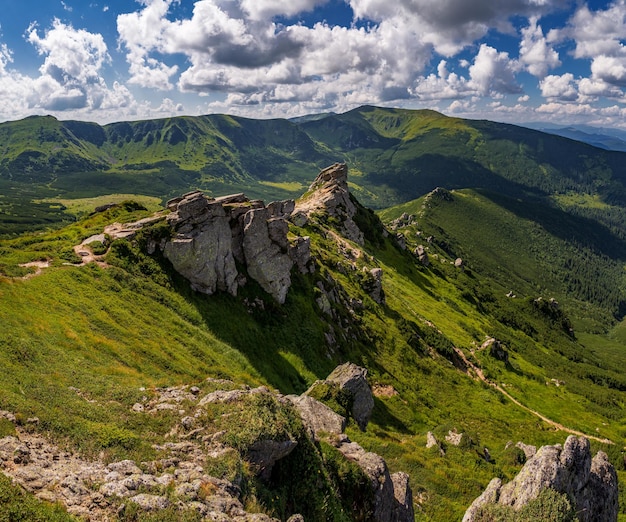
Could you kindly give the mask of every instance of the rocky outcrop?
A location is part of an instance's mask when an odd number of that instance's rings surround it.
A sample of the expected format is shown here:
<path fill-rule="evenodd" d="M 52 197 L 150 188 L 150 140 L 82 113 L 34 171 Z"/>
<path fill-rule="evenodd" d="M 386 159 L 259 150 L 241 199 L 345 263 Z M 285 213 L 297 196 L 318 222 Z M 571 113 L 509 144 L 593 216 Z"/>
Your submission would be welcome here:
<path fill-rule="evenodd" d="M 617 520 L 618 500 L 617 474 L 614 468 L 609 462 L 606 454 L 600 450 L 592 460 L 589 442 L 586 438 L 569 436 L 564 446 L 558 445 L 541 447 L 526 463 L 520 472 L 512 481 L 503 486 L 499 479 L 493 479 L 485 492 L 473 502 L 463 518 L 464 522 L 473 522 L 479 510 L 484 504 L 497 503 L 518 510 L 537 497 L 541 491 L 549 488 L 569 496 L 581 522 L 603 521 L 610 522 Z"/>
<path fill-rule="evenodd" d="M 360 245 L 364 244 L 363 232 L 357 226 L 353 219 L 357 212 L 357 208 L 351 198 L 347 182 L 348 170 L 346 163 L 337 163 L 321 171 L 309 188 L 306 195 L 297 202 L 292 220 L 297 224 L 305 224 L 311 214 L 321 212 L 338 221 L 340 233 L 346 238 Z"/>
<path fill-rule="evenodd" d="M 266 207 L 261 201 L 250 201 L 243 193 L 219 198 L 210 198 L 197 191 L 167 202 L 171 212 L 166 219 L 173 232 L 171 237 L 160 241 L 158 246 L 177 272 L 187 278 L 195 290 L 209 294 L 221 290 L 236 296 L 238 288 L 246 283 L 245 274 L 239 272 L 238 265 L 245 267 L 248 276 L 254 280 L 280 303 L 284 303 L 291 284 L 291 270 L 294 264 L 303 272 L 310 270 L 310 243 L 308 237 L 300 237 L 292 243 L 288 238 L 289 226 L 287 220 L 293 211 L 295 203 L 291 200 L 271 203 Z"/>
<path fill-rule="evenodd" d="M 336 383 L 342 391 L 346 392 L 352 398 L 352 408 L 351 413 L 361 430 L 365 431 L 374 407 L 374 401 L 371 389 L 367 381 L 367 370 L 352 363 L 346 363 L 337 367 L 326 379 L 327 382 Z"/>
<path fill-rule="evenodd" d="M 412 491 L 409 484 L 409 478 L 407 474 L 402 472 L 391 474 L 384 459 L 377 454 L 365 451 L 361 446 L 351 441 L 344 435 L 335 439 L 335 446 L 346 458 L 356 463 L 370 479 L 374 496 L 374 505 L 373 520 L 377 522 L 412 522 L 414 518 Z"/>
<path fill-rule="evenodd" d="M 327 406 L 307 394 L 321 384 L 328 383 L 335 385 L 352 399 L 352 414 L 363 431 L 370 419 L 374 403 L 372 393 L 366 378 L 368 371 L 352 363 L 346 363 L 339 366 L 323 381 L 318 381 L 303 395 L 286 397 L 295 405 L 312 440 L 317 441 L 323 438 L 338 449 L 346 458 L 356 463 L 370 479 L 374 501 L 372 518 L 376 522 L 413 522 L 414 516 L 412 491 L 409 482 L 409 477 L 404 471 L 391 474 L 384 459 L 375 453 L 367 452 L 358 444 L 352 441 L 343 433 L 347 420 Z"/>
<path fill-rule="evenodd" d="M 261 479 L 269 479 L 274 465 L 293 451 L 300 442 L 290 432 L 280 436 L 266 436 L 262 429 L 258 437 L 243 448 L 236 449 L 228 442 L 239 435 L 226 423 L 218 427 L 214 425 L 215 419 L 206 417 L 213 407 L 226 420 L 247 404 L 274 404 L 271 410 L 292 407 L 299 413 L 311 439 L 317 441 L 323 438 L 360 467 L 370 480 L 373 496 L 373 520 L 377 522 L 410 522 L 414 521 L 412 493 L 407 474 L 400 472 L 391 474 L 384 459 L 378 455 L 367 451 L 344 435 L 345 419 L 317 400 L 306 395 L 285 397 L 262 386 L 255 388 L 238 386 L 227 380 L 209 378 L 200 386 L 180 386 L 146 391 L 141 401 L 129 408 L 129 414 L 140 416 L 160 415 L 167 410 L 172 423 L 165 429 L 169 430 L 153 447 L 158 455 L 158 460 L 143 462 L 123 460 L 108 463 L 84 460 L 80 456 L 58 448 L 43 437 L 19 426 L 15 414 L 0 410 L 0 417 L 15 423 L 16 435 L 0 438 L 0 470 L 42 500 L 61 503 L 72 513 L 88 521 L 112 520 L 132 504 L 138 511 L 155 513 L 166 508 L 198 512 L 203 520 L 230 520 L 244 522 L 272 522 L 276 520 L 265 515 L 247 513 L 242 503 L 241 475 L 231 481 L 212 476 L 207 470 L 207 462 L 230 458 L 238 451 Z M 358 398 L 364 393 L 362 389 L 365 371 L 353 365 L 344 365 L 336 372 L 344 383 L 361 383 L 350 387 Z M 290 520 L 297 522 L 303 518 L 295 514 Z M 25 422 L 34 426 L 38 421 L 34 418 Z M 356 376 L 345 380 L 344 375 Z"/>

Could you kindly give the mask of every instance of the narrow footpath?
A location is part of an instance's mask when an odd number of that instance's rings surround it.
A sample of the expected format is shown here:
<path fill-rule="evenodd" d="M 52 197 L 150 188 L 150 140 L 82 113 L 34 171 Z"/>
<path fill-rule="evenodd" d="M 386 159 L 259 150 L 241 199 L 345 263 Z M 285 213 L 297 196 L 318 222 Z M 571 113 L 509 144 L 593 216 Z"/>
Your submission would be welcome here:
<path fill-rule="evenodd" d="M 460 349 L 453 347 L 456 353 L 468 368 L 467 375 L 475 374 L 475 380 L 479 380 L 494 388 L 506 397 L 512 402 L 521 408 L 529 412 L 543 421 L 557 429 L 573 435 L 582 436 L 606 444 L 615 444 L 610 439 L 602 438 L 584 433 L 567 427 L 550 419 L 549 418 L 525 405 L 509 394 L 506 390 L 496 383 L 486 378 L 481 368 L 472 363 Z"/>

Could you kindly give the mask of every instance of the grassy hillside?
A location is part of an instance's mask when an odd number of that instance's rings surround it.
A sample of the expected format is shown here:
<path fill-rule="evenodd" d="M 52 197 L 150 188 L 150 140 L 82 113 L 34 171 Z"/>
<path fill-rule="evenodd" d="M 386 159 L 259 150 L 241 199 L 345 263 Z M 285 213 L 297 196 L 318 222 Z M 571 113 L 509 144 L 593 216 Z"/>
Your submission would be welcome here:
<path fill-rule="evenodd" d="M 408 471 L 416 498 L 416 520 L 457 520 L 493 476 L 512 478 L 524 460 L 508 441 L 540 444 L 562 442 L 568 433 L 539 418 L 531 409 L 570 429 L 617 444 L 592 443 L 608 452 L 624 479 L 623 442 L 626 432 L 623 331 L 619 326 L 602 336 L 593 329 L 610 325 L 615 303 L 612 299 L 587 300 L 561 283 L 557 267 L 544 279 L 545 267 L 565 263 L 568 243 L 555 234 L 513 214 L 511 208 L 476 192 L 454 192 L 450 201 L 432 197 L 390 210 L 382 216 L 390 220 L 405 211 L 418 215 L 418 223 L 402 229 L 411 247 L 425 243 L 432 263 L 425 268 L 409 250 L 401 250 L 390 236 L 386 238 L 374 213 L 361 207 L 356 221 L 366 233 L 366 248 L 336 240 L 323 216 L 292 232 L 309 235 L 318 265 L 315 274 L 297 277 L 283 307 L 277 305 L 252 283 L 238 296 L 196 294 L 164 260 L 141 251 L 142 242 L 115 241 L 106 257 L 108 267 L 64 265 L 75 261 L 72 247 L 110 222 L 135 220 L 149 213 L 127 203 L 54 232 L 3 240 L 0 257 L 0 320 L 3 325 L 0 356 L 6 370 L 0 376 L 0 408 L 41 419 L 38 429 L 88 455 L 146 460 L 153 456 L 152 442 L 162 440 L 167 413 L 148 421 L 128 413 L 140 395 L 158 386 L 201 383 L 208 376 L 271 386 L 285 393 L 302 392 L 316 379 L 325 377 L 336 364 L 347 360 L 368 367 L 371 382 L 388 392 L 377 396 L 373 418 L 365 434 L 350 423 L 347 434 L 369 450 L 383 454 L 393 471 Z M 378 305 L 368 296 L 364 269 L 382 267 L 386 305 Z M 480 347 L 488 336 L 501 340 L 509 357 L 505 362 Z M 52 265 L 34 277 L 23 278 L 36 269 L 18 265 L 44 259 Z M 450 429 L 466 434 L 460 447 L 445 443 L 444 437 Z M 446 451 L 425 447 L 427 431 L 433 432 Z M 598 254 L 597 266 L 613 275 L 613 262 Z M 477 379 L 469 364 L 479 366 L 495 387 Z M 316 304 L 321 295 L 333 296 L 329 308 Z M 246 303 L 259 296 L 266 308 L 250 308 Z M 462 256 L 467 267 L 461 271 L 452 262 Z M 554 295 L 561 307 L 545 306 Z M 588 283 L 603 290 L 601 277 Z M 290 495 L 279 487 L 273 495 Z M 274 514 L 271 502 L 263 508 Z M 513 288 L 515 299 L 504 295 Z"/>
<path fill-rule="evenodd" d="M 148 195 L 166 199 L 196 188 L 218 195 L 243 191 L 252 197 L 274 200 L 300 195 L 319 169 L 337 160 L 346 161 L 352 168 L 351 188 L 367 207 L 384 208 L 420 197 L 439 186 L 447 188 L 484 188 L 517 198 L 536 197 L 553 198 L 584 194 L 612 206 L 626 203 L 624 153 L 607 151 L 564 138 L 510 125 L 450 118 L 436 112 L 362 107 L 344 114 L 330 114 L 293 120 L 255 120 L 224 115 L 172 118 L 105 125 L 40 117 L 0 124 L 0 233 L 24 231 L 35 225 L 44 227 L 76 217 L 65 207 L 41 204 L 30 211 L 25 201 L 96 197 L 115 193 Z M 624 217 L 596 208 L 592 212 L 584 205 L 574 204 L 572 210 L 624 229 Z"/>

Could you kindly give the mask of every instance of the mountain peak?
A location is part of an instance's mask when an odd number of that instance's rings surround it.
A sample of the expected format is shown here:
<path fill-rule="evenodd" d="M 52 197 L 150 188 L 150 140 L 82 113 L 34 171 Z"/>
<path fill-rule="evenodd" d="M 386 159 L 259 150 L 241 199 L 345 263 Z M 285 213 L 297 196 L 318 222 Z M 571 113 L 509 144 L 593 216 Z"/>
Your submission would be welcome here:
<path fill-rule="evenodd" d="M 320 172 L 303 197 L 296 202 L 295 213 L 308 218 L 312 215 L 320 212 L 324 215 L 336 219 L 339 223 L 339 230 L 344 237 L 360 245 L 364 244 L 364 234 L 358 227 L 353 219 L 357 212 L 357 208 L 350 194 L 348 184 L 348 166 L 344 163 L 336 163 L 320 171 Z"/>

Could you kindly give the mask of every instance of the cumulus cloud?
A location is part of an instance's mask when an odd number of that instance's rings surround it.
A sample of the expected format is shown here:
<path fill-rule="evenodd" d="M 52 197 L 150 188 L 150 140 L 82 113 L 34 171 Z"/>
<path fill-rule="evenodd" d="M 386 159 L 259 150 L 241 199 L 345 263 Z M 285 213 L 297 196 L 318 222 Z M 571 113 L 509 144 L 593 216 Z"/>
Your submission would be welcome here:
<path fill-rule="evenodd" d="M 522 39 L 520 45 L 520 54 L 519 61 L 532 75 L 543 79 L 547 74 L 549 70 L 561 65 L 558 54 L 554 49 L 550 47 L 536 18 L 532 17 L 529 21 L 529 26 L 522 29 Z"/>
<path fill-rule="evenodd" d="M 537 17 L 565 5 L 568 0 L 547 0 L 543 1 L 531 0 L 474 0 L 470 2 L 466 0 L 442 0 L 435 2 L 431 0 L 348 0 L 357 19 L 372 20 L 379 22 L 395 18 L 403 18 L 416 28 L 425 41 L 433 45 L 436 52 L 444 56 L 452 56 L 484 36 L 492 29 L 505 33 L 514 34 L 514 29 L 510 21 L 512 16 Z"/>
<path fill-rule="evenodd" d="M 555 41 L 564 40 L 573 40 L 575 44 L 573 56 L 580 59 L 591 59 L 591 77 L 585 86 L 586 89 L 591 89 L 597 92 L 611 92 L 615 95 L 616 91 L 609 88 L 610 84 L 619 88 L 626 86 L 626 47 L 623 42 L 626 38 L 626 2 L 622 0 L 615 0 L 605 9 L 599 9 L 593 12 L 585 3 L 579 6 L 565 28 L 552 31 L 550 38 Z M 600 90 L 601 85 L 606 87 Z"/>
<path fill-rule="evenodd" d="M 473 65 L 469 67 L 469 72 L 471 80 L 470 83 L 480 95 L 499 94 L 513 94 L 521 92 L 521 86 L 516 82 L 515 74 L 519 69 L 519 65 L 515 60 L 511 60 L 507 52 L 499 52 L 495 49 L 485 44 L 481 44 L 479 51 L 474 61 Z"/>
<path fill-rule="evenodd" d="M 55 19 L 51 28 L 41 34 L 35 25 L 30 26 L 25 35 L 26 40 L 31 43 L 43 58 L 43 62 L 39 69 L 39 76 L 29 76 L 12 69 L 13 53 L 5 44 L 0 45 L 0 90 L 3 100 L 3 106 L 0 110 L 0 116 L 6 118 L 14 118 L 44 111 L 48 113 L 71 114 L 76 117 L 84 117 L 95 112 L 102 115 L 102 119 L 113 119 L 124 110 L 132 111 L 137 104 L 133 96 L 125 86 L 115 82 L 112 88 L 108 87 L 102 75 L 102 70 L 111 60 L 102 35 L 75 28 Z"/>
<path fill-rule="evenodd" d="M 578 97 L 578 92 L 574 80 L 573 74 L 569 73 L 566 73 L 562 75 L 549 75 L 542 80 L 539 85 L 541 90 L 542 96 L 550 100 L 569 101 L 575 101 Z"/>

